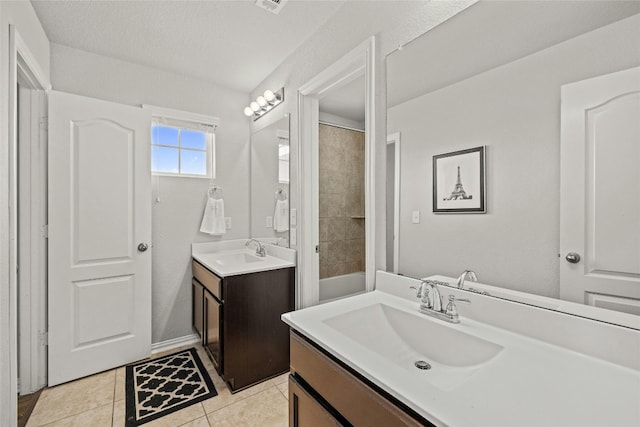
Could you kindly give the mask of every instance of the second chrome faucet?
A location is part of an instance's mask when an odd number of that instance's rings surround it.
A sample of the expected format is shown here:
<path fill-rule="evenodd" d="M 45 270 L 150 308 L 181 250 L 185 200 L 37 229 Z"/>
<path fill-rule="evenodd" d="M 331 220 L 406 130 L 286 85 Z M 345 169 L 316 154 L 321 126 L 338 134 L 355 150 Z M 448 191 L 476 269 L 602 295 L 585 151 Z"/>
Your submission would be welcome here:
<path fill-rule="evenodd" d="M 457 298 L 453 295 L 449 295 L 447 306 L 443 310 L 442 301 L 442 297 L 437 282 L 429 280 L 423 280 L 419 287 L 410 287 L 416 291 L 416 297 L 421 299 L 420 312 L 427 315 L 452 323 L 460 323 L 459 316 L 455 302 L 470 303 L 470 300 L 466 299 Z"/>

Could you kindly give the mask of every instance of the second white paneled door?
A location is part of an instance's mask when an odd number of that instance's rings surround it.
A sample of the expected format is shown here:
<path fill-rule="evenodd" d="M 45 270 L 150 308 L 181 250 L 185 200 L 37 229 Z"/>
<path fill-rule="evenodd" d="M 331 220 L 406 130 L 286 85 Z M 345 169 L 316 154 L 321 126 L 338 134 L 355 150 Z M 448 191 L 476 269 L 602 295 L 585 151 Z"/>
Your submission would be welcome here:
<path fill-rule="evenodd" d="M 48 308 L 49 329 L 48 384 L 54 385 L 115 367 L 149 356 L 151 349 L 151 238 L 150 112 L 139 108 L 53 91 L 49 95 L 49 251 Z"/>
<path fill-rule="evenodd" d="M 563 299 L 633 314 L 640 315 L 640 167 L 640 67 L 626 70 L 562 86 L 561 195 L 560 245 L 562 258 L 560 266 L 560 295 Z"/>

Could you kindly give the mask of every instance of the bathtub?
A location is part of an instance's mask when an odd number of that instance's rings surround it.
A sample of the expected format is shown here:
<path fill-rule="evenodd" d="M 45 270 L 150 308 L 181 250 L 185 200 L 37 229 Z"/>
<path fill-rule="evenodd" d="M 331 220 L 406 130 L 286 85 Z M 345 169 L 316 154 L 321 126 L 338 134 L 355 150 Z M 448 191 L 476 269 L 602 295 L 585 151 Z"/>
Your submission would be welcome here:
<path fill-rule="evenodd" d="M 325 302 L 365 292 L 365 272 L 355 272 L 349 274 L 322 279 L 319 282 L 319 301 Z"/>

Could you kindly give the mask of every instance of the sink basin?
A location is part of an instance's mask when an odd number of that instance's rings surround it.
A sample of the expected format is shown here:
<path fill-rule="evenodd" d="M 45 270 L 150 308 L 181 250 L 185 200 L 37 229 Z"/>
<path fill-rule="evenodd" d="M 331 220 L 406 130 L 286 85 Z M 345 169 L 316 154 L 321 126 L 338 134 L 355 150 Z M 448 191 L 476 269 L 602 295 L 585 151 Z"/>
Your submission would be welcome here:
<path fill-rule="evenodd" d="M 369 349 L 399 365 L 413 369 L 414 362 L 421 360 L 448 368 L 470 368 L 486 362 L 495 357 L 504 347 L 471 334 L 456 330 L 457 325 L 451 325 L 425 316 L 417 312 L 413 314 L 382 304 L 375 304 L 324 320 L 324 323 Z"/>
<path fill-rule="evenodd" d="M 228 266 L 241 265 L 251 263 L 263 262 L 262 258 L 252 255 L 242 252 L 244 253 L 239 253 L 223 254 L 215 257 L 214 262 L 222 266 Z"/>

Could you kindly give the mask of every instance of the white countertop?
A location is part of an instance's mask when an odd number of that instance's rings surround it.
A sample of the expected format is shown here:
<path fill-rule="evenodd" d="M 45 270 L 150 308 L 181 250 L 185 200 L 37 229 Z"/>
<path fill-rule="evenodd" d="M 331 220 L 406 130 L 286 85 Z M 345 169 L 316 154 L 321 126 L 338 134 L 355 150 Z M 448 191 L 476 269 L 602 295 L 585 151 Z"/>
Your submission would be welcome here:
<path fill-rule="evenodd" d="M 382 304 L 413 314 L 417 312 L 419 300 L 412 300 L 378 290 L 372 292 L 285 314 L 281 317 L 289 325 L 318 344 L 347 365 L 436 425 L 451 426 L 640 426 L 640 371 L 583 354 L 461 316 L 461 324 L 446 324 L 453 328 L 485 339 L 505 347 L 498 355 L 483 364 L 473 367 L 473 372 L 459 381 L 453 378 L 448 382 L 429 380 L 436 370 L 420 371 L 413 367 L 390 362 L 379 354 L 362 345 L 325 323 L 327 319 L 373 305 Z M 572 331 L 566 330 L 567 338 L 573 340 Z"/>
<path fill-rule="evenodd" d="M 296 251 L 292 249 L 277 246 L 270 244 L 264 244 L 266 251 L 266 256 L 260 257 L 256 256 L 255 243 L 248 249 L 245 245 L 248 239 L 238 239 L 218 242 L 198 243 L 192 244 L 192 257 L 220 277 L 225 277 L 291 267 L 295 267 Z M 254 262 L 219 262 L 227 256 L 245 255 Z"/>

